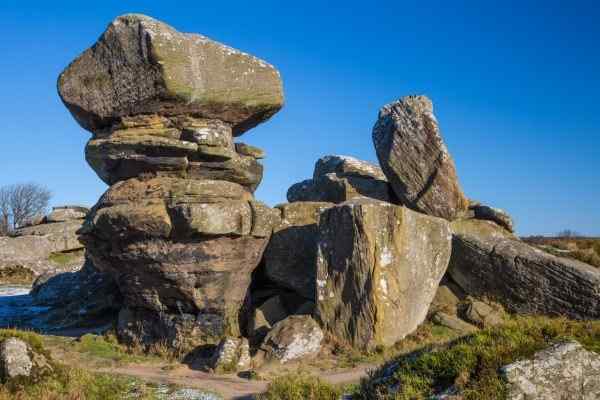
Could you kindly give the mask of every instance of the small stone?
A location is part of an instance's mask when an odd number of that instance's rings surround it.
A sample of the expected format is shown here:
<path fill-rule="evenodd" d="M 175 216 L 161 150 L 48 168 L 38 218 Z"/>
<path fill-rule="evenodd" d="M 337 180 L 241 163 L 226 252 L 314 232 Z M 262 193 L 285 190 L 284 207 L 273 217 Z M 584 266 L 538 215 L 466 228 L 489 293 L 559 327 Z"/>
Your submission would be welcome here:
<path fill-rule="evenodd" d="M 4 382 L 9 379 L 21 376 L 29 377 L 32 371 L 33 363 L 30 356 L 31 350 L 26 342 L 16 338 L 7 338 L 0 345 L 0 379 Z"/>

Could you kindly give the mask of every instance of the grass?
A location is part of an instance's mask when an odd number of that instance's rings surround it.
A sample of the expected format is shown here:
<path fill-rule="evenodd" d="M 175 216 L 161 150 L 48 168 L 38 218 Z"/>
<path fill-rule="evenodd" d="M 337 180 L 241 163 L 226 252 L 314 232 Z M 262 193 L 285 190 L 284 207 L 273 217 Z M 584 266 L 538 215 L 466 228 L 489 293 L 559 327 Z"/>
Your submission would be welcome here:
<path fill-rule="evenodd" d="M 317 377 L 304 373 L 295 373 L 293 374 L 288 374 L 277 377 L 271 382 L 266 392 L 257 396 L 257 400 L 338 400 L 343 393 L 343 389 L 324 382 Z"/>
<path fill-rule="evenodd" d="M 62 266 L 65 266 L 74 262 L 82 258 L 83 256 L 83 251 L 76 251 L 72 252 L 58 252 L 52 253 L 48 256 L 48 260 L 54 264 Z"/>
<path fill-rule="evenodd" d="M 12 329 L 0 329 L 0 341 L 10 337 L 16 337 L 28 343 L 34 352 L 41 354 L 48 360 L 52 371 L 33 378 L 20 377 L 12 379 L 0 385 L 0 400 L 16 399 L 21 400 L 120 400 L 128 397 L 133 389 L 138 386 L 138 399 L 142 400 L 154 398 L 152 392 L 146 389 L 144 385 L 131 378 L 121 377 L 105 374 L 96 374 L 85 370 L 64 365 L 53 361 L 51 355 L 44 347 L 42 337 L 32 332 L 20 331 Z"/>
<path fill-rule="evenodd" d="M 499 368 L 521 359 L 529 358 L 536 352 L 546 348 L 553 343 L 568 339 L 576 340 L 589 350 L 600 352 L 600 321 L 581 322 L 541 317 L 517 317 L 503 326 L 484 330 L 442 346 L 434 346 L 398 357 L 371 374 L 369 378 L 364 380 L 355 398 L 360 400 L 381 399 L 416 400 L 426 399 L 435 394 L 452 386 L 457 387 L 465 400 L 492 400 L 503 399 L 507 396 L 505 382 L 499 372 Z"/>
<path fill-rule="evenodd" d="M 35 276 L 33 272 L 29 269 L 19 265 L 13 265 L 0 269 L 0 284 L 31 284 L 34 280 Z"/>
<path fill-rule="evenodd" d="M 522 240 L 541 249 L 553 255 L 575 259 L 600 269 L 600 239 L 596 238 L 564 237 L 529 237 Z"/>

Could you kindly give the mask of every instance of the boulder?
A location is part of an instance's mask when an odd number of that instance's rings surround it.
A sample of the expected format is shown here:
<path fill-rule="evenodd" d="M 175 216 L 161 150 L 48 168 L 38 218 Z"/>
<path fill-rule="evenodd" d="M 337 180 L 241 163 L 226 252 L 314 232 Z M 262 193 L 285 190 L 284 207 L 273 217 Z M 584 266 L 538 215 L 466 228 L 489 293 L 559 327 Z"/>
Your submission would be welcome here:
<path fill-rule="evenodd" d="M 455 315 L 449 314 L 442 312 L 438 312 L 433 315 L 432 320 L 435 323 L 439 325 L 450 329 L 462 334 L 468 334 L 473 333 L 477 331 L 477 327 L 469 323 L 462 320 Z"/>
<path fill-rule="evenodd" d="M 469 299 L 465 305 L 464 310 L 464 316 L 467 321 L 482 328 L 487 328 L 499 325 L 505 322 L 505 314 L 501 306 L 496 304 L 490 305 L 484 302 L 473 299 Z"/>
<path fill-rule="evenodd" d="M 334 205 L 323 202 L 294 202 L 276 206 L 281 212 L 281 222 L 273 229 L 273 234 L 264 254 L 265 274 L 273 282 L 284 288 L 291 289 L 307 299 L 313 300 L 315 296 L 316 255 L 317 251 L 317 222 L 322 211 Z"/>
<path fill-rule="evenodd" d="M 518 240 L 499 236 L 476 235 L 471 233 L 459 233 L 455 231 L 452 242 L 452 255 L 448 271 L 453 280 L 468 294 L 477 297 L 486 297 L 499 303 L 512 312 L 523 314 L 561 315 L 576 319 L 596 319 L 600 317 L 600 270 L 589 265 L 570 259 L 555 257 Z"/>
<path fill-rule="evenodd" d="M 211 360 L 211 368 L 218 373 L 228 373 L 248 370 L 251 364 L 250 349 L 248 341 L 246 338 L 234 338 L 226 337 L 221 340 Z"/>
<path fill-rule="evenodd" d="M 275 324 L 262 343 L 261 348 L 266 354 L 266 360 L 283 364 L 293 361 L 313 358 L 320 352 L 322 343 L 324 336 L 323 332 L 318 325 L 310 316 L 304 315 L 293 315 Z"/>
<path fill-rule="evenodd" d="M 370 163 L 347 156 L 332 155 L 323 157 L 317 161 L 312 178 L 295 184 L 288 189 L 287 196 L 289 202 L 310 201 L 317 201 L 339 203 L 358 197 L 367 197 L 389 202 L 394 202 L 394 197 L 390 185 L 380 168 Z"/>
<path fill-rule="evenodd" d="M 248 332 L 253 341 L 257 342 L 261 342 L 266 335 L 271 329 L 274 324 L 286 318 L 289 314 L 280 296 L 278 295 L 270 298 L 259 306 L 255 308 L 252 319 L 249 321 Z"/>
<path fill-rule="evenodd" d="M 488 206 L 479 204 L 476 204 L 469 207 L 474 213 L 474 218 L 482 220 L 487 220 L 491 221 L 504 228 L 508 231 L 512 233 L 514 232 L 514 226 L 513 221 L 511 217 L 506 211 Z"/>
<path fill-rule="evenodd" d="M 451 220 L 468 207 L 468 201 L 463 193 L 459 183 L 454 163 L 442 138 L 431 100 L 424 96 L 408 96 L 381 108 L 378 119 L 373 129 L 373 139 L 377 155 L 381 166 L 401 204 L 418 211 L 431 215 Z"/>
<path fill-rule="evenodd" d="M 572 341 L 556 344 L 545 350 L 538 352 L 531 359 L 518 361 L 500 369 L 507 382 L 508 388 L 507 400 L 523 400 L 528 399 L 551 400 L 576 399 L 591 400 L 600 398 L 600 355 L 590 351 L 586 351 L 579 343 Z"/>
<path fill-rule="evenodd" d="M 85 207 L 75 206 L 62 206 L 58 207 L 53 207 L 53 210 L 45 217 L 45 221 L 48 223 L 64 222 L 66 221 L 84 219 L 86 215 L 89 211 L 89 209 Z"/>
<path fill-rule="evenodd" d="M 27 343 L 17 338 L 7 338 L 0 345 L 0 381 L 5 382 L 10 379 L 22 376 L 27 377 L 31 375 L 33 364 L 30 354 L 31 351 Z"/>
<path fill-rule="evenodd" d="M 43 275 L 37 278 L 30 293 L 33 306 L 47 308 L 46 312 L 38 317 L 35 324 L 43 327 L 47 330 L 61 330 L 78 328 L 99 327 L 114 323 L 121 306 L 121 297 L 117 286 L 110 275 L 99 272 L 88 259 L 82 268 L 75 272 L 67 272 Z"/>
<path fill-rule="evenodd" d="M 80 250 L 84 247 L 78 238 L 77 231 L 81 228 L 83 221 L 81 220 L 69 220 L 64 222 L 50 223 L 38 225 L 17 229 L 15 232 L 15 236 L 19 237 L 26 236 L 40 236 L 45 238 L 50 244 L 50 251 L 46 255 L 46 259 L 50 252 L 62 252 Z"/>
<path fill-rule="evenodd" d="M 233 127 L 234 134 L 239 135 L 275 114 L 283 106 L 283 92 L 281 79 L 277 70 L 262 60 L 196 34 L 181 33 L 166 24 L 144 15 L 128 14 L 116 18 L 93 46 L 84 52 L 63 71 L 58 80 L 58 88 L 60 97 L 81 126 L 90 131 L 97 131 L 111 126 L 122 117 L 144 114 L 154 114 L 170 116 L 193 115 L 222 121 Z"/>
<path fill-rule="evenodd" d="M 465 298 L 464 294 L 460 288 L 454 283 L 449 281 L 446 276 L 442 280 L 431 303 L 429 313 L 433 314 L 436 312 L 442 312 L 451 315 L 457 315 L 460 302 Z"/>
<path fill-rule="evenodd" d="M 355 348 L 371 349 L 379 345 L 390 346 L 414 331 L 424 319 L 447 267 L 451 248 L 451 231 L 447 221 L 415 212 L 403 207 L 368 199 L 356 199 L 329 209 L 322 213 L 319 223 L 319 236 L 317 266 L 317 301 L 315 314 L 325 330 L 339 341 Z"/>

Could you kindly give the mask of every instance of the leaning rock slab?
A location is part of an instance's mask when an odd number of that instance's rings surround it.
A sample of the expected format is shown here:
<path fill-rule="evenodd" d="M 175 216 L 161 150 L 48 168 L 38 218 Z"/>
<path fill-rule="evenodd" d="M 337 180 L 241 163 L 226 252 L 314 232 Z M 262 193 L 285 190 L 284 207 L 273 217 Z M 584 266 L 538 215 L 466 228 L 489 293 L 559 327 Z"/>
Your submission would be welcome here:
<path fill-rule="evenodd" d="M 350 346 L 367 349 L 380 345 L 392 345 L 415 330 L 425 318 L 430 304 L 447 267 L 451 248 L 451 232 L 447 221 L 415 212 L 403 207 L 373 200 L 362 199 L 343 203 L 324 212 L 319 221 L 319 242 L 317 264 L 317 294 L 316 317 L 328 333 Z"/>
<path fill-rule="evenodd" d="M 453 236 L 452 247 L 452 255 L 448 271 L 453 280 L 467 293 L 476 297 L 487 297 L 500 303 L 510 311 L 522 314 L 562 315 L 576 319 L 600 319 L 600 270 L 591 266 L 575 260 L 556 257 L 528 245 L 518 240 L 500 237 L 458 233 Z"/>
<path fill-rule="evenodd" d="M 378 120 L 373 129 L 373 140 L 380 164 L 401 203 L 410 208 L 431 215 L 451 219 L 468 207 L 468 201 L 463 193 L 459 183 L 454 163 L 442 138 L 431 100 L 424 96 L 408 96 L 385 106 L 380 110 Z"/>
<path fill-rule="evenodd" d="M 211 40 L 201 35 L 181 33 L 164 23 L 143 15 L 129 14 L 116 18 L 93 46 L 71 63 L 60 76 L 58 82 L 59 93 L 63 101 L 80 124 L 87 130 L 96 131 L 110 126 L 124 116 L 143 114 L 175 115 L 192 114 L 205 118 L 222 120 L 230 124 L 238 135 L 267 119 L 279 110 L 283 104 L 282 82 L 276 69 L 262 60 Z"/>
<path fill-rule="evenodd" d="M 515 362 L 500 369 L 508 383 L 508 400 L 525 400 L 529 399 L 544 400 L 557 400 L 570 399 L 593 400 L 600 398 L 600 355 L 586 350 L 577 342 L 566 342 L 557 344 L 543 351 L 536 353 L 532 359 Z"/>

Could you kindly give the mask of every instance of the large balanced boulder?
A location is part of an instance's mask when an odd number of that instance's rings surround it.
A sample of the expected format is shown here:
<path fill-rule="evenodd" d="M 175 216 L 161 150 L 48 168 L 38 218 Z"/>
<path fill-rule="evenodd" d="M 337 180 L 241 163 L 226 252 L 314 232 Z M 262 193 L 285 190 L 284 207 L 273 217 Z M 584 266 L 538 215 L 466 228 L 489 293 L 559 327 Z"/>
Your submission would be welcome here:
<path fill-rule="evenodd" d="M 406 208 L 370 199 L 356 199 L 323 211 L 319 223 L 319 237 L 317 264 L 317 293 L 316 316 L 326 331 L 341 342 L 357 348 L 369 349 L 379 345 L 392 345 L 415 330 L 424 319 L 447 267 L 451 248 L 451 231 L 447 221 L 415 212 Z"/>
<path fill-rule="evenodd" d="M 501 371 L 507 382 L 508 387 L 507 400 L 524 400 L 528 399 L 549 400 L 560 400 L 571 399 L 592 400 L 600 398 L 600 355 L 584 349 L 579 343 L 572 341 L 557 344 L 537 353 L 530 359 L 518 361 L 502 368 Z"/>
<path fill-rule="evenodd" d="M 111 186 L 92 209 L 79 233 L 90 259 L 99 270 L 114 279 L 123 297 L 124 307 L 119 314 L 117 332 L 122 341 L 147 345 L 161 343 L 173 348 L 187 349 L 196 345 L 216 344 L 224 337 L 239 337 L 244 302 L 250 285 L 252 273 L 259 263 L 273 229 L 279 222 L 279 212 L 254 199 L 253 193 L 262 179 L 261 150 L 248 145 L 234 143 L 234 138 L 273 115 L 283 104 L 282 84 L 277 70 L 263 61 L 198 35 L 180 33 L 163 23 L 142 15 L 125 15 L 112 22 L 96 44 L 71 63 L 59 78 L 59 93 L 76 120 L 94 134 L 86 147 L 86 159 L 101 179 Z"/>
<path fill-rule="evenodd" d="M 412 209 L 431 215 L 451 220 L 468 207 L 468 201 L 463 193 L 459 183 L 454 163 L 442 138 L 431 100 L 424 96 L 407 96 L 382 108 L 373 130 L 373 139 L 379 162 L 395 193 L 402 204 Z"/>
<path fill-rule="evenodd" d="M 315 296 L 315 287 L 317 243 L 318 230 L 317 225 L 320 213 L 333 205 L 332 203 L 318 202 L 296 202 L 276 206 L 281 212 L 281 223 L 274 228 L 273 235 L 264 253 L 265 274 L 272 282 L 296 292 L 307 299 L 313 300 Z"/>
<path fill-rule="evenodd" d="M 73 115 L 84 128 L 94 132 L 111 127 L 123 117 L 144 114 L 153 114 L 173 116 L 190 115 L 222 121 L 233 127 L 234 133 L 239 134 L 267 119 L 283 106 L 283 92 L 281 79 L 277 70 L 262 60 L 196 34 L 181 33 L 164 23 L 143 15 L 130 14 L 118 17 L 110 24 L 94 46 L 88 49 L 69 65 L 59 78 L 58 85 L 60 96 Z"/>
<path fill-rule="evenodd" d="M 496 235 L 488 235 L 466 230 L 462 221 L 462 232 L 455 231 L 452 243 L 452 255 L 448 271 L 452 279 L 467 293 L 476 297 L 487 297 L 500 303 L 512 312 L 527 314 L 561 315 L 577 319 L 596 319 L 600 317 L 600 270 L 584 263 L 571 259 L 555 257 L 518 240 L 499 226 Z M 484 220 L 479 223 L 493 224 Z"/>
<path fill-rule="evenodd" d="M 321 158 L 316 162 L 312 179 L 304 180 L 293 185 L 288 189 L 287 198 L 289 202 L 296 202 L 307 201 L 340 203 L 358 197 L 367 197 L 389 202 L 394 202 L 393 191 L 381 169 L 377 166 L 353 157 L 337 155 L 329 155 Z"/>

